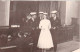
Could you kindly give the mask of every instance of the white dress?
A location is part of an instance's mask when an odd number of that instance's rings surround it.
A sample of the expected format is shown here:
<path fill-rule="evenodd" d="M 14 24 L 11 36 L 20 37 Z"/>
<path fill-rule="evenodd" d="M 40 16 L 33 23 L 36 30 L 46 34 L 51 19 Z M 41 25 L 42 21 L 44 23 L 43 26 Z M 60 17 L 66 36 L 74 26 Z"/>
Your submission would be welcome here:
<path fill-rule="evenodd" d="M 37 47 L 43 49 L 48 49 L 52 47 L 54 47 L 51 34 L 50 32 L 51 24 L 49 20 L 48 19 L 44 19 L 40 21 L 39 27 L 41 30 L 40 35 L 38 41 Z"/>

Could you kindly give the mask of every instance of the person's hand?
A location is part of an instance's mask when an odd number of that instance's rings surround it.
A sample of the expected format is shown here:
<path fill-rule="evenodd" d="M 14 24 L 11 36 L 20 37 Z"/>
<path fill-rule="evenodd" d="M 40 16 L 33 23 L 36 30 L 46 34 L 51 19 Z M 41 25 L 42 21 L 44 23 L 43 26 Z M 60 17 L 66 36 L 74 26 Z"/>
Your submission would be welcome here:
<path fill-rule="evenodd" d="M 36 29 L 39 29 L 37 26 Z"/>
<path fill-rule="evenodd" d="M 25 21 L 28 22 L 28 20 Z"/>
<path fill-rule="evenodd" d="M 33 30 L 35 29 L 33 28 L 32 28 Z"/>
<path fill-rule="evenodd" d="M 33 43 L 29 43 L 29 45 L 33 45 Z"/>
<path fill-rule="evenodd" d="M 21 38 L 21 36 L 18 32 L 18 37 Z"/>
<path fill-rule="evenodd" d="M 52 28 L 55 29 L 56 29 L 56 27 Z"/>
<path fill-rule="evenodd" d="M 51 29 L 56 29 L 56 27 L 52 27 Z"/>
<path fill-rule="evenodd" d="M 25 38 L 27 35 L 24 35 Z"/>

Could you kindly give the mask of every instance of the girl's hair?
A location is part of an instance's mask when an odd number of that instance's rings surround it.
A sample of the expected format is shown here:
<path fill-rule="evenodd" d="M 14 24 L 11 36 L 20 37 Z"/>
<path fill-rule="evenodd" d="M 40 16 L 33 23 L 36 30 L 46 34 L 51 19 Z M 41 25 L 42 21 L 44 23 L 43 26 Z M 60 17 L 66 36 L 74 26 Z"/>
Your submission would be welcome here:
<path fill-rule="evenodd" d="M 45 15 L 47 20 L 48 19 L 49 19 L 47 15 Z M 43 18 L 44 20 L 44 15 Z"/>

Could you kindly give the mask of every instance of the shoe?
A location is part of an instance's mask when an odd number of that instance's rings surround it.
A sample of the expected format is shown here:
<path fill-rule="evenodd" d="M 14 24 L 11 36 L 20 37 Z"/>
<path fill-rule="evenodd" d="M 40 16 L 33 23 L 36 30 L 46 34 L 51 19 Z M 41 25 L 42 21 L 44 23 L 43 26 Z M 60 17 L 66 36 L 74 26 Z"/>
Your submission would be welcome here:
<path fill-rule="evenodd" d="M 56 52 L 55 50 L 54 52 Z"/>
<path fill-rule="evenodd" d="M 50 48 L 50 50 L 53 50 L 53 48 Z"/>

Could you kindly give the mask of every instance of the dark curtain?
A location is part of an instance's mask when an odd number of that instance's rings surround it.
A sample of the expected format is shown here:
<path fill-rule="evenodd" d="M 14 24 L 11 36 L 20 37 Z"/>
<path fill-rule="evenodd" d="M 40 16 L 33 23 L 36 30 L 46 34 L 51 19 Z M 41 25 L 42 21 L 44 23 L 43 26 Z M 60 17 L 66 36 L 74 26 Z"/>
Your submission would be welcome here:
<path fill-rule="evenodd" d="M 37 0 L 36 2 L 34 1 L 11 1 L 10 6 L 10 25 L 18 25 L 16 24 L 21 25 L 23 25 L 23 18 L 26 18 L 27 14 L 28 16 L 30 12 L 38 12 L 38 7 L 39 9 L 38 4 Z"/>

